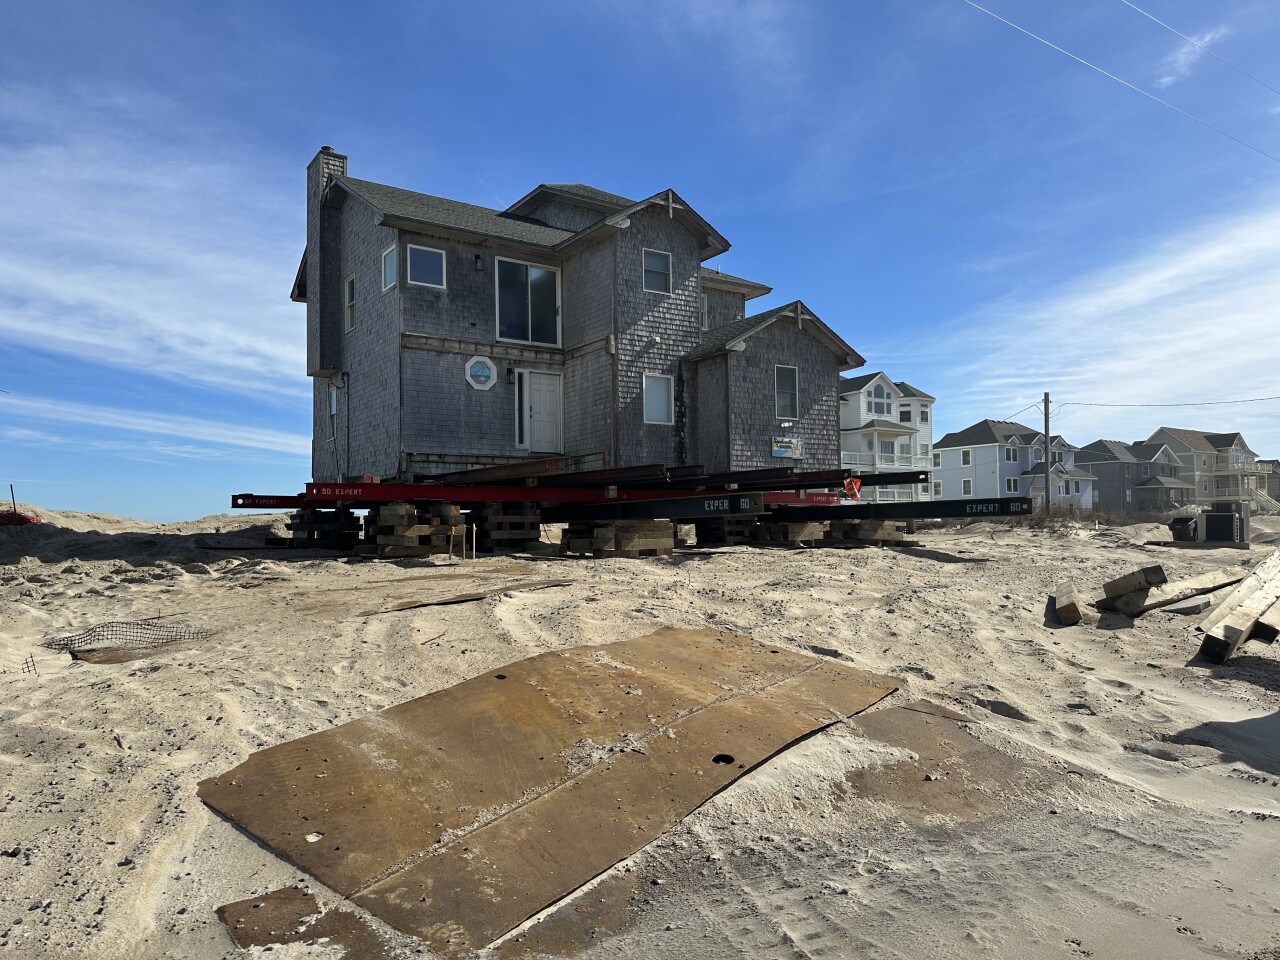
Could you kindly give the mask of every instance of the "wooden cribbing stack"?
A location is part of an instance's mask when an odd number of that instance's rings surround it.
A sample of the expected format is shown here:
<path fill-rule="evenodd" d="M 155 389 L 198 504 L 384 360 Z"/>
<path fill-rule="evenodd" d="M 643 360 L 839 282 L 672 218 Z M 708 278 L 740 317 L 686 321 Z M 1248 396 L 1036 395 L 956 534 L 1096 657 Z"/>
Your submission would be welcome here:
<path fill-rule="evenodd" d="M 594 557 L 623 557 L 630 558 L 671 555 L 674 549 L 675 525 L 669 520 L 627 520 L 608 522 L 570 522 L 562 533 L 561 552 L 567 554 L 590 555 Z"/>
<path fill-rule="evenodd" d="M 268 537 L 265 542 L 271 546 L 286 546 L 299 548 L 350 549 L 356 545 L 361 535 L 361 518 L 346 509 L 328 510 L 304 509 L 291 513 L 285 524 L 291 535 L 284 538 Z"/>
<path fill-rule="evenodd" d="M 835 546 L 875 545 L 882 546 L 901 544 L 904 540 L 901 523 L 891 520 L 835 520 L 830 522 L 822 545 Z"/>
<path fill-rule="evenodd" d="M 533 504 L 490 503 L 470 511 L 469 517 L 476 528 L 476 550 L 490 552 L 497 550 L 521 550 L 541 538 L 541 528 L 538 508 Z"/>
<path fill-rule="evenodd" d="M 408 503 L 389 503 L 369 512 L 365 548 L 360 552 L 386 558 L 414 557 L 453 553 L 456 545 L 460 549 L 465 530 L 458 505 L 438 503 L 416 505 Z"/>

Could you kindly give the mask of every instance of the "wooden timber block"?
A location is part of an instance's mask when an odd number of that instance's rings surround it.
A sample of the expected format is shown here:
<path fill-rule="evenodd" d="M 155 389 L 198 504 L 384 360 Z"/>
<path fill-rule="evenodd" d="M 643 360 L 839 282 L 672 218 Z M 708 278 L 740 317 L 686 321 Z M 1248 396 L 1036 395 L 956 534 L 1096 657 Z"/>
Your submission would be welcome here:
<path fill-rule="evenodd" d="M 1106 598 L 1115 598 L 1167 582 L 1167 576 L 1161 565 L 1154 565 L 1137 570 L 1107 582 L 1103 586 L 1103 593 Z"/>
<path fill-rule="evenodd" d="M 1257 640 L 1270 644 L 1280 637 L 1280 601 L 1270 607 L 1255 623 L 1249 637 L 1250 640 Z"/>
<path fill-rule="evenodd" d="M 1280 550 L 1257 565 L 1231 593 L 1197 627 L 1206 634 L 1199 653 L 1214 663 L 1222 663 L 1232 655 L 1237 647 L 1252 637 L 1260 619 L 1264 620 L 1262 632 L 1264 636 L 1269 634 L 1267 619 L 1271 609 L 1280 599 Z"/>
<path fill-rule="evenodd" d="M 1164 612 L 1183 615 L 1191 615 L 1203 612 L 1211 606 L 1212 600 L 1208 595 L 1197 595 L 1161 608 Z"/>
<path fill-rule="evenodd" d="M 401 558 L 440 555 L 446 555 L 450 553 L 448 546 L 429 546 L 423 545 L 413 546 L 379 545 L 378 556 L 385 558 Z"/>
<path fill-rule="evenodd" d="M 1076 590 L 1074 584 L 1069 581 L 1062 581 L 1056 587 L 1053 596 L 1055 614 L 1060 623 L 1067 626 L 1079 624 L 1082 619 L 1082 615 Z"/>
<path fill-rule="evenodd" d="M 1160 608 L 1190 597 L 1213 592 L 1242 580 L 1249 574 L 1242 567 L 1230 567 L 1203 575 L 1160 585 L 1110 599 L 1108 606 L 1127 616 L 1134 617 L 1150 610 Z M 1099 602 L 1098 607 L 1106 609 L 1103 603 Z"/>

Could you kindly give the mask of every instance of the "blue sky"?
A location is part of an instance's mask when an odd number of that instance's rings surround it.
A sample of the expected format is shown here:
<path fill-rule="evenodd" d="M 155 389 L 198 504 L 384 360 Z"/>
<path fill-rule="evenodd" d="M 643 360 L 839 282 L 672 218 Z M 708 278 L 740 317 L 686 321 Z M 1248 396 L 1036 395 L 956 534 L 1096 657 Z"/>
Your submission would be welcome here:
<path fill-rule="evenodd" d="M 0 71 L 0 411 L 0 478 L 38 505 L 170 520 L 226 511 L 231 492 L 293 493 L 309 478 L 309 383 L 304 374 L 304 308 L 287 300 L 304 239 L 304 166 L 322 143 L 348 154 L 352 176 L 503 208 L 540 182 L 581 181 L 637 198 L 673 186 L 735 244 L 718 264 L 776 288 L 758 307 L 801 298 L 868 358 L 868 365 L 937 395 L 936 435 L 986 417 L 1005 418 L 1051 391 L 1055 403 L 1176 403 L 1280 395 L 1280 164 L 1112 81 L 959 0 L 917 0 L 477 3 L 25 4 L 6 12 L 7 49 Z M 989 0 L 983 6 L 1266 153 L 1280 157 L 1280 97 L 1117 0 Z M 1279 89 L 1280 5 L 1268 0 L 1134 0 L 1139 7 Z M 1280 402 L 1181 409 L 1063 406 L 1053 426 L 1074 442 L 1145 437 L 1158 425 L 1241 431 L 1262 456 L 1280 457 Z"/>

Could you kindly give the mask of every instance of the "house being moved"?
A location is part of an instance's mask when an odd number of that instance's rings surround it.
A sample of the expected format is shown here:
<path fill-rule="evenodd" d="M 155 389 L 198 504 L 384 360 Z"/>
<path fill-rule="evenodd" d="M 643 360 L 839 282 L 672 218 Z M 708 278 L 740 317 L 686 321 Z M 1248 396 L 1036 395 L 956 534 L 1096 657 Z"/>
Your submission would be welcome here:
<path fill-rule="evenodd" d="M 307 168 L 307 244 L 291 297 L 307 306 L 307 369 L 314 382 L 313 477 L 318 481 L 421 476 L 560 453 L 581 469 L 660 463 L 723 471 L 789 465 L 811 470 L 840 467 L 839 373 L 863 365 L 863 359 L 800 300 L 753 313 L 746 306 L 772 288 L 702 265 L 730 248 L 729 242 L 672 189 L 637 201 L 580 184 L 542 184 L 502 211 L 347 177 L 347 158 L 324 146 Z"/>

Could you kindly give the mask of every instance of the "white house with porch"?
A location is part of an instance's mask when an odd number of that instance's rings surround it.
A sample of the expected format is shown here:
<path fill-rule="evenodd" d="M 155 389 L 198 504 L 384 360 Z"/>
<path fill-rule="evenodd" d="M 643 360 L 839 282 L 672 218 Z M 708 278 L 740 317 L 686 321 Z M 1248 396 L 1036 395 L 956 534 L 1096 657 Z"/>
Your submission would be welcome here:
<path fill-rule="evenodd" d="M 840 388 L 841 463 L 843 467 L 867 474 L 873 474 L 931 469 L 932 460 L 932 431 L 934 398 L 905 382 L 890 380 L 882 371 L 851 378 L 842 378 Z M 934 499 L 930 484 L 905 484 L 892 486 L 869 488 L 863 492 L 863 499 L 874 501 L 924 501 Z"/>
<path fill-rule="evenodd" d="M 1016 497 L 1030 497 L 1039 507 L 1044 497 L 1044 434 L 1016 422 L 984 420 L 962 430 L 946 434 L 937 443 L 933 457 L 933 494 L 938 499 Z M 1075 461 L 1077 448 L 1057 435 L 1050 437 L 1050 475 L 1049 496 L 1052 504 L 1087 510 L 1094 509 L 1096 478 L 1078 467 Z"/>

